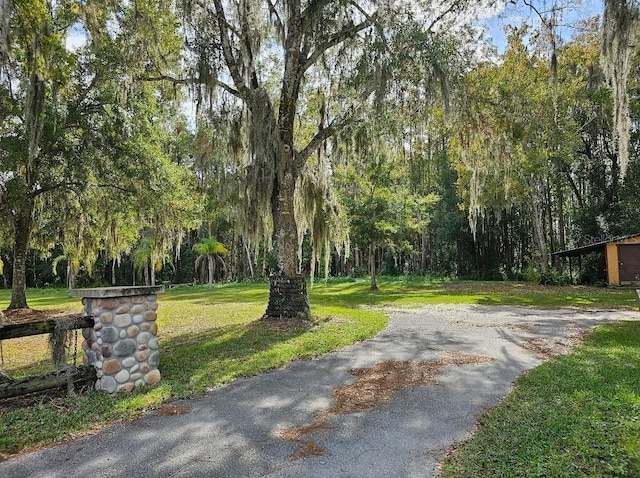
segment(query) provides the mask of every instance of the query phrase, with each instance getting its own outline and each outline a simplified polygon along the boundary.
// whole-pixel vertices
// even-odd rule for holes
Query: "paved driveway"
[[[391,318],[389,326],[374,338],[310,361],[297,361],[284,368],[250,379],[241,379],[215,390],[203,399],[176,402],[135,422],[117,424],[93,436],[0,462],[0,474],[3,478],[26,477],[319,477],[431,477],[437,473],[438,464],[453,443],[465,439],[474,429],[477,414],[506,396],[516,376],[541,363],[546,357],[567,349],[585,330],[608,321],[640,319],[638,312],[562,310],[466,305],[438,305],[409,310],[388,310]],[[379,400],[359,407],[357,400],[365,400],[377,391],[366,387],[381,387],[382,375],[368,374],[374,381],[356,391],[354,401],[345,400],[353,408],[337,406],[332,394],[337,388],[348,395],[358,380],[350,371],[359,367],[366,377],[368,369],[390,361],[399,361],[428,371],[418,376],[427,385],[411,385],[390,391]]]

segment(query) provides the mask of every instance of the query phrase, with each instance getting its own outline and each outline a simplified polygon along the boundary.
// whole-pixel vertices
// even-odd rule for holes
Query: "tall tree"
[[[402,156],[404,145],[394,141],[389,135],[381,134],[382,125],[375,124],[375,120],[368,124],[359,124],[353,132],[353,140],[345,145],[343,154],[349,165],[339,169],[337,175],[341,182],[341,191],[348,213],[351,234],[355,243],[363,250],[367,250],[371,290],[377,290],[378,254],[404,249],[411,253],[407,238],[426,229],[432,208],[437,199],[434,194],[418,195],[411,191],[411,176],[408,162]],[[381,122],[383,118],[375,118]]]
[[[508,46],[500,64],[488,64],[478,67],[467,76],[468,108],[463,109],[459,124],[461,133],[455,143],[454,156],[457,160],[463,195],[469,210],[470,225],[475,235],[480,220],[486,212],[508,210],[515,204],[528,208],[538,256],[537,264],[542,272],[546,273],[550,264],[548,232],[552,225],[547,213],[550,206],[549,196],[555,163],[571,156],[578,144],[577,129],[569,113],[573,89],[569,82],[562,85],[563,96],[558,95],[549,64],[540,56],[529,51],[523,39],[528,28],[524,27],[511,33]]]
[[[240,101],[246,107],[248,119],[249,159],[243,164],[245,193],[248,203],[246,221],[258,239],[269,234],[277,269],[272,276],[269,304],[266,315],[275,317],[308,316],[309,306],[304,278],[298,274],[298,256],[301,225],[317,222],[299,217],[312,215],[314,211],[296,207],[296,196],[306,174],[315,175],[314,185],[331,184],[317,179],[331,174],[331,170],[309,167],[309,158],[353,117],[360,104],[374,92],[383,90],[389,79],[384,72],[385,62],[392,56],[390,39],[395,27],[412,18],[421,18],[424,30],[434,32],[471,8],[484,8],[488,2],[396,2],[384,0],[351,1],[303,0],[224,1],[212,0],[203,2],[185,1],[185,22],[190,32],[195,81],[204,84],[209,95],[217,88]],[[312,106],[305,93],[313,90],[322,92],[323,100],[317,110],[314,133],[308,136],[300,133],[295,120]],[[317,198],[328,197],[321,189],[316,189]]]
[[[13,227],[13,290],[10,308],[27,307],[26,294],[25,262],[33,221],[33,216],[36,199],[42,189],[42,176],[47,174],[46,165],[42,164],[41,143],[47,99],[47,93],[64,86],[67,81],[63,72],[71,59],[63,44],[64,36],[57,32],[54,24],[59,18],[51,6],[43,1],[34,0],[27,2],[2,1],[2,36],[0,43],[0,55],[3,59],[0,77],[2,90],[2,168],[0,179],[2,206]]]
[[[13,274],[11,308],[27,307],[26,293],[25,260],[34,229],[39,229],[44,213],[67,207],[69,194],[76,198],[91,188],[103,188],[125,194],[129,198],[148,198],[153,193],[141,183],[155,177],[162,162],[155,160],[154,139],[147,126],[154,124],[148,104],[163,104],[173,91],[160,85],[140,84],[141,72],[167,71],[177,63],[181,42],[175,31],[171,13],[163,2],[96,1],[2,0],[3,14],[0,31],[0,55],[4,61],[0,67],[0,206],[10,221],[13,251]],[[70,44],[74,34],[83,38],[80,46]],[[108,237],[106,230],[99,233]]]

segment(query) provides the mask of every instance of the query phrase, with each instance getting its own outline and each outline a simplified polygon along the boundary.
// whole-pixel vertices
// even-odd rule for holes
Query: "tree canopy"
[[[374,289],[376,274],[429,274],[443,276],[553,280],[573,272],[554,252],[594,240],[638,232],[638,132],[632,127],[639,115],[636,35],[638,7],[635,1],[607,0],[604,16],[575,21],[570,35],[560,25],[561,5],[523,1],[533,17],[507,30],[507,44],[498,49],[483,35],[477,19],[502,9],[501,2],[300,0],[108,1],[0,0],[0,209],[7,220],[0,223],[0,274],[13,291],[10,308],[27,307],[26,286],[45,283],[76,284],[186,282],[270,277],[271,289],[268,317],[309,316],[306,279],[317,276],[369,274]],[[602,258],[584,258],[582,277],[594,281],[602,279]]]
[[[168,119],[175,111],[173,104],[174,91],[163,84],[140,81],[140,75],[156,68],[172,68],[180,57],[181,41],[167,18],[170,14],[163,2],[56,2],[34,0],[23,2],[4,2],[2,56],[5,60],[0,75],[0,107],[2,114],[0,145],[0,206],[9,219],[4,228],[13,251],[13,292],[10,308],[26,307],[25,284],[26,256],[29,245],[48,251],[52,244],[60,243],[70,264],[92,263],[98,251],[104,247],[116,257],[132,247],[124,228],[147,227],[154,229],[157,249],[162,249],[189,225],[193,207],[182,199],[180,216],[171,217],[167,212],[176,210],[178,196],[186,196],[189,180],[162,150],[169,134]],[[86,36],[84,44],[75,48],[68,45],[70,36],[79,31]],[[132,220],[131,211],[143,208],[150,214],[148,218]],[[156,207],[163,209],[162,215],[152,215]]]

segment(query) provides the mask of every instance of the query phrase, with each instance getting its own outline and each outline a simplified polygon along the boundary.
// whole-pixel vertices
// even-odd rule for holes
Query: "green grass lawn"
[[[640,477],[640,325],[634,321],[598,326],[584,343],[576,347],[570,354],[556,358],[532,370],[518,379],[512,392],[502,403],[479,418],[480,427],[471,440],[465,443],[452,454],[443,466],[443,478],[478,477]]]
[[[381,278],[378,282],[381,291],[373,292],[369,290],[369,281],[361,279],[350,281],[342,279],[329,280],[326,284],[321,281],[316,283],[311,294],[312,302],[329,300],[333,303],[350,307],[363,305],[380,306],[390,305],[413,306],[437,303],[460,303],[494,305],[520,305],[552,308],[567,307],[630,309],[638,308],[634,290],[613,288],[581,286],[546,286],[525,282],[453,281],[431,281],[418,277],[403,278]]]
[[[572,306],[606,308],[632,308],[636,306],[634,291],[573,286],[549,287],[523,283],[461,282],[431,282],[419,279],[400,279],[382,278],[379,282],[380,292],[369,292],[367,280],[334,280],[316,283],[309,293],[315,320],[311,323],[285,327],[275,327],[267,322],[258,320],[265,310],[268,296],[268,285],[250,283],[217,285],[213,287],[185,287],[170,290],[159,296],[159,329],[162,382],[155,387],[138,390],[131,394],[113,397],[101,392],[87,391],[75,397],[41,397],[23,408],[0,406],[0,454],[14,453],[34,446],[61,441],[118,420],[127,420],[173,399],[202,396],[208,390],[242,376],[252,376],[296,359],[313,357],[372,336],[385,326],[387,319],[383,313],[371,308],[386,305],[410,307],[429,303],[459,303],[532,305],[544,307]],[[49,366],[46,336],[38,336],[3,341],[4,368],[12,377],[40,373]],[[68,297],[66,290],[45,289],[28,291],[29,305],[35,309],[81,310],[80,299]],[[10,295],[9,291],[0,289],[0,310],[7,307]],[[633,364],[640,367],[637,357]]]

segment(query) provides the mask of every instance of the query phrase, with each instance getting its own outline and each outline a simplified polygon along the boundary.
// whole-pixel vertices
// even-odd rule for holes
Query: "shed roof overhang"
[[[604,252],[607,242],[603,242],[601,243],[593,244],[572,249],[570,249],[553,253],[553,255],[560,257],[576,257],[584,255],[595,252]]]
[[[575,248],[553,253],[553,255],[561,257],[576,257],[595,252],[603,252],[608,244],[616,243],[630,239],[640,237],[640,234],[633,234],[631,235],[614,238],[604,241],[596,242]]]

